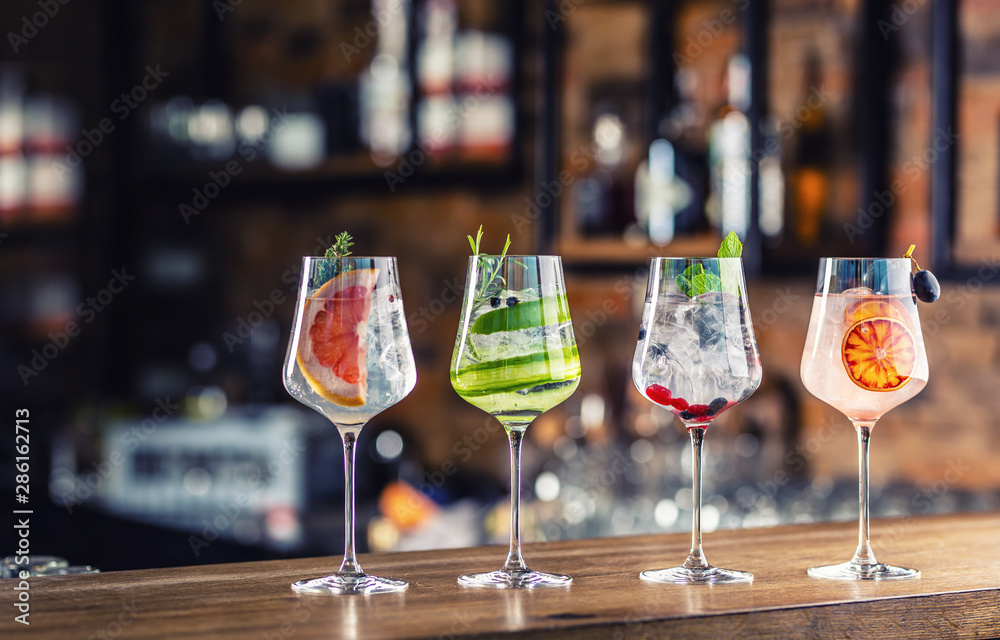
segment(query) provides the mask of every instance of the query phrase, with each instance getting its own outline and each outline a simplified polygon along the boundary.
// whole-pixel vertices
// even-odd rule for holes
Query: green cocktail
[[[560,259],[555,256],[493,256],[480,254],[476,254],[470,260],[461,323],[453,353],[450,380],[458,395],[474,406],[494,416],[505,428],[511,444],[511,545],[506,564],[498,571],[460,576],[459,583],[466,586],[502,588],[525,588],[568,585],[573,580],[569,576],[532,571],[526,566],[521,554],[519,533],[520,447],[524,431],[536,417],[568,398],[578,386],[581,373],[579,357],[570,317]]]
[[[451,369],[451,382],[456,391],[464,400],[499,419],[510,428],[526,427],[535,417],[569,397],[576,389],[580,376],[580,365],[565,295],[559,295],[525,300],[532,292],[522,290],[507,296],[490,296],[478,307],[473,306],[467,330],[456,346],[457,366]]]

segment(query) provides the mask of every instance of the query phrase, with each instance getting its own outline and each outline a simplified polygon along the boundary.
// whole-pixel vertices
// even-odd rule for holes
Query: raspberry
[[[681,398],[673,398],[669,404],[679,411],[686,411],[689,407],[687,401]]]
[[[706,415],[709,410],[709,405],[700,404],[689,405],[688,410],[689,412],[697,416],[701,416]]]
[[[646,390],[646,396],[652,401],[665,406],[669,405],[674,406],[676,400],[672,399],[670,390],[661,385],[654,384],[648,386]]]

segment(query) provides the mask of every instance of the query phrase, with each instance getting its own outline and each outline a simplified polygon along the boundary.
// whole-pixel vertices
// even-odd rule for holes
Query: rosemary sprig
[[[478,258],[479,263],[484,265],[483,272],[484,276],[478,283],[476,294],[477,304],[483,303],[488,296],[493,293],[494,283],[498,280],[500,289],[506,284],[506,280],[500,274],[501,267],[511,243],[510,235],[508,234],[502,251],[499,257],[482,254],[480,249],[483,232],[482,225],[480,225],[475,240],[471,235],[467,236],[474,256]]]
[[[334,244],[326,250],[324,258],[343,258],[351,255],[350,247],[355,244],[352,237],[348,232],[344,231],[337,235]]]
[[[318,282],[313,283],[318,287],[337,276],[343,271],[347,271],[351,269],[351,265],[345,265],[340,260],[351,255],[350,247],[355,244],[352,237],[348,232],[344,231],[337,235],[332,246],[325,251],[324,258],[329,260],[319,266]]]

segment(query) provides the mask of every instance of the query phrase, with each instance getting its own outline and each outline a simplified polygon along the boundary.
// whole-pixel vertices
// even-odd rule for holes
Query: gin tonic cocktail
[[[694,508],[692,522],[692,546],[687,560],[682,566],[641,572],[640,578],[652,582],[689,584],[699,583],[751,582],[753,577],[751,573],[714,567],[706,561],[702,545],[701,520],[703,439],[710,424],[727,410],[748,398],[760,384],[762,372],[747,300],[741,258],[654,258],[651,263],[643,314],[632,366],[633,382],[646,398],[673,413],[687,427],[692,443]]]
[[[461,322],[453,354],[450,377],[453,388],[464,400],[495,417],[508,433],[511,452],[511,524],[509,554],[503,567],[497,571],[460,576],[459,582],[466,586],[505,588],[525,588],[568,585],[572,579],[568,576],[531,571],[527,566],[521,554],[519,515],[521,442],[528,425],[538,416],[568,398],[577,388],[581,374],[579,357],[571,322],[560,258],[555,256],[493,256],[480,254],[470,258]]]
[[[845,415],[857,430],[859,447],[859,542],[854,556],[850,562],[808,569],[809,576],[848,580],[877,580],[919,577],[919,570],[893,566],[878,562],[871,547],[869,532],[869,447],[871,432],[879,418],[888,411],[913,397],[924,388],[928,377],[928,367],[911,277],[912,263],[909,258],[884,259],[823,258],[820,262],[817,287],[800,368],[801,378],[807,390]]]
[[[294,398],[325,416],[336,428],[343,442],[345,467],[345,554],[340,570],[330,576],[296,581],[292,586],[296,592],[320,594],[369,594],[404,590],[408,586],[405,581],[366,574],[358,563],[355,550],[354,481],[355,450],[358,435],[372,417],[402,400],[414,387],[417,378],[399,287],[396,260],[390,257],[306,258],[303,262],[294,323],[283,369],[284,386]]]

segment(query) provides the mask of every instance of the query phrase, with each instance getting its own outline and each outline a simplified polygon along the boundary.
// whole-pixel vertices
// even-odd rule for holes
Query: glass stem
[[[344,447],[345,489],[345,547],[344,558],[339,573],[353,575],[362,575],[363,572],[357,560],[355,546],[355,454],[357,438],[360,429],[353,429],[339,428]]]
[[[528,570],[521,552],[520,537],[519,507],[520,503],[520,465],[521,447],[523,436],[523,430],[507,429],[510,443],[511,461],[511,497],[510,546],[508,556],[501,570],[506,572],[523,571]]]
[[[854,424],[858,435],[859,457],[859,539],[858,546],[852,561],[854,565],[868,566],[878,564],[871,547],[869,532],[869,447],[871,432],[874,423],[863,423],[859,422]]]
[[[702,546],[701,520],[702,492],[702,455],[703,441],[706,429],[702,427],[688,429],[692,444],[692,477],[693,481],[692,488],[693,492],[692,535],[691,549],[688,557],[683,566],[687,569],[696,570],[703,570],[711,567],[705,558]]]

